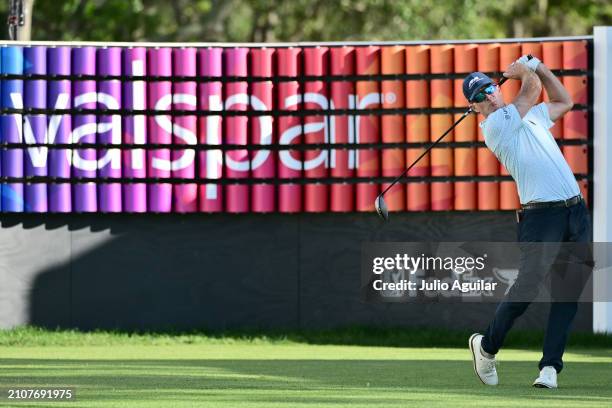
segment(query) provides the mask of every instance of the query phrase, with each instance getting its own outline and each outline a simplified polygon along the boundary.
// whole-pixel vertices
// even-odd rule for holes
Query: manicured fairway
[[[12,345],[5,342],[0,344],[0,389],[13,386],[31,387],[70,386],[76,388],[77,402],[8,402],[4,394],[0,406],[32,407],[36,406],[95,407],[225,407],[229,408],[274,407],[436,407],[612,407],[612,349],[575,349],[566,356],[566,369],[559,377],[561,389],[553,390],[534,389],[530,386],[537,373],[535,363],[540,356],[537,351],[505,350],[500,356],[500,386],[493,388],[483,386],[473,375],[468,348],[414,348],[319,345],[261,339],[211,339],[207,341],[134,341],[127,338],[113,340],[107,344],[103,341],[85,341],[81,344],[53,345]]]

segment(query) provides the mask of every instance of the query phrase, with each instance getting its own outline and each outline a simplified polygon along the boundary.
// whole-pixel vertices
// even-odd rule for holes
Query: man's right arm
[[[523,64],[519,63],[512,63],[503,75],[511,79],[517,79],[521,80],[521,87],[519,93],[512,102],[515,106],[521,118],[523,118],[535,104],[542,90],[542,84],[538,76]]]

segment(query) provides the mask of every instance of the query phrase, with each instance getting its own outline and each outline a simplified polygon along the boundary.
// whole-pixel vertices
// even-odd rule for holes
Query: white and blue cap
[[[472,102],[474,97],[483,89],[489,85],[494,84],[492,79],[486,75],[480,72],[474,72],[466,76],[463,82],[463,91],[464,95],[469,102]]]

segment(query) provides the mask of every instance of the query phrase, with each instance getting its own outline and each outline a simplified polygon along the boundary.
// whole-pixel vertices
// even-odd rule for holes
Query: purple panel
[[[218,179],[222,177],[223,154],[221,150],[211,150],[201,150],[198,154],[199,178]],[[206,110],[222,110],[222,85],[220,81],[201,82],[198,87],[198,101],[199,109]],[[212,184],[199,185],[199,212],[223,212],[223,189],[221,184]],[[222,77],[222,48],[206,48],[198,50],[199,64],[199,75],[207,77]],[[199,144],[220,145],[221,141],[222,120],[221,116],[212,115],[199,117]]]
[[[46,143],[47,127],[47,115],[36,114],[24,116],[23,131],[24,141],[29,144],[38,143]],[[25,176],[47,176],[48,147],[31,147],[26,150],[24,162],[25,166],[24,170]],[[47,212],[47,183],[25,183],[25,212]],[[45,109],[47,102],[47,86],[45,80],[25,80],[24,85],[24,107]],[[26,74],[46,74],[46,58],[47,47],[25,47],[24,52],[24,70]]]
[[[121,148],[106,149],[100,148],[97,153],[98,163],[98,177],[121,179]],[[121,48],[115,47],[97,49],[97,72],[99,76],[121,76]],[[121,82],[117,79],[98,81],[97,92],[98,109],[119,109],[121,101]],[[122,212],[121,183],[98,183],[98,199],[100,212]],[[98,127],[97,142],[105,144],[111,143],[121,145],[121,117],[118,113],[113,115],[99,115],[98,120]]]
[[[172,183],[155,183],[149,184],[148,195],[148,212],[172,212]],[[172,94],[171,81],[152,81],[148,83],[147,102],[147,108],[157,110],[170,110]],[[148,50],[148,74],[154,76],[162,76],[170,78],[172,74],[171,48],[153,48]],[[148,152],[147,174],[153,178],[169,178],[171,174],[171,154],[170,149],[155,149]],[[166,115],[148,116],[148,142],[155,144],[171,144],[172,140],[170,116]]]
[[[141,213],[147,211],[147,187],[145,183],[129,183],[123,185],[123,211]],[[146,144],[146,115],[125,115],[123,119],[122,127],[124,144]],[[144,149],[124,149],[122,156],[123,175],[127,178],[146,178],[146,154]],[[123,106],[127,109],[144,110],[146,99],[146,83],[142,81],[123,81]],[[136,48],[128,48],[123,50],[123,74],[130,76],[146,75],[146,49],[141,47]]]
[[[71,80],[64,79],[62,80],[47,80],[47,107],[57,109],[69,109],[71,105]],[[53,212],[67,213],[72,211],[71,187],[70,183],[53,183],[49,185],[48,198],[48,211]],[[52,75],[69,75],[71,71],[71,47],[50,47],[47,51],[47,74]],[[50,115],[48,124],[49,130],[49,143],[64,144],[69,144],[72,127],[72,118],[70,114]],[[71,150],[54,148],[49,150],[48,176],[69,179],[71,175],[70,162]]]
[[[182,144],[197,145],[197,117],[193,115],[179,115],[173,118],[173,140],[175,144]],[[197,211],[197,184],[176,184],[173,190],[174,212],[184,213]],[[173,107],[177,110],[195,110],[197,104],[196,93],[197,89],[195,81],[181,81],[174,84],[173,93]],[[196,78],[196,48],[178,48],[173,50],[173,76],[185,76]],[[172,150],[172,176],[177,178],[194,179],[195,173],[195,150]]]
[[[3,183],[2,187],[1,206],[3,212],[24,212],[24,183]],[[23,148],[8,148],[1,151],[2,176],[23,178],[23,159],[24,153]],[[1,72],[5,74],[23,74],[23,47],[3,46],[1,50]],[[20,108],[16,104],[23,103],[23,80],[1,80],[1,107]],[[0,126],[2,133],[2,141],[12,143],[21,143],[22,114],[10,114],[0,116]]]
[[[96,148],[83,148],[74,150],[72,158],[73,178],[95,178],[97,173]],[[73,124],[72,143],[96,143],[96,115],[90,114],[73,113]],[[97,193],[96,183],[92,182],[74,184],[73,191],[74,212],[97,212]],[[74,108],[85,109],[97,109],[96,80],[73,80],[73,86]],[[96,49],[92,47],[80,47],[72,49],[72,75],[96,75]]]

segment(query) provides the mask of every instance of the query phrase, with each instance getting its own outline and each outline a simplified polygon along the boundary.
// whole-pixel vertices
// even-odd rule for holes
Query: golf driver
[[[402,178],[435,146],[466,117],[473,111],[470,107],[451,127],[434,142],[406,169],[387,186],[382,193],[378,195],[375,201],[375,208],[379,216],[385,221],[389,220],[388,208],[384,200],[384,194],[388,191]],[[499,87],[509,78],[502,77],[498,84]],[[528,55],[527,58],[532,59],[532,55]]]

